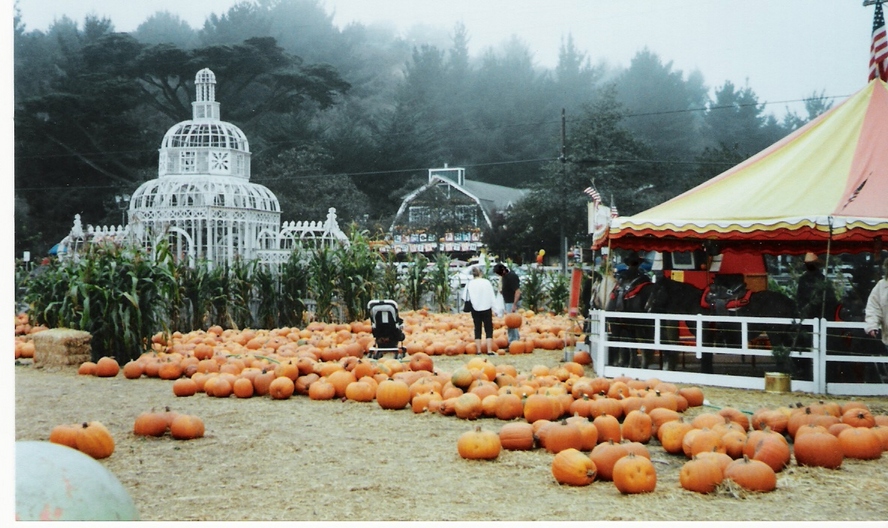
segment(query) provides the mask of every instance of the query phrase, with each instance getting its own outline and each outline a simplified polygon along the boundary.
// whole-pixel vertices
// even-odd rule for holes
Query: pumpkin
[[[375,398],[376,388],[366,381],[356,381],[349,384],[346,388],[345,393],[345,397],[349,400],[360,402],[370,402]]]
[[[139,414],[134,421],[133,434],[141,436],[150,436],[159,437],[164,435],[168,428],[168,422],[166,414],[152,411]]]
[[[752,440],[753,444],[752,451],[752,459],[764,462],[775,472],[779,472],[790,463],[791,457],[791,451],[789,445],[782,437],[771,435],[765,435]],[[743,452],[748,452],[748,445]]]
[[[523,322],[523,318],[520,313],[515,312],[511,312],[504,315],[503,321],[507,328],[512,329],[516,329],[521,327]]]
[[[726,418],[716,413],[701,413],[694,417],[690,423],[697,429],[713,429],[716,425],[725,424]]]
[[[698,407],[703,405],[704,401],[704,395],[702,389],[698,387],[684,387],[679,390],[679,394],[684,397],[690,407]]]
[[[91,361],[85,361],[79,366],[77,371],[78,375],[87,375],[92,376],[96,375],[96,363]]]
[[[496,397],[495,416],[502,420],[510,420],[522,417],[524,412],[524,405],[520,397],[516,394],[507,389],[504,393],[500,394]]]
[[[76,449],[76,438],[81,426],[80,424],[62,424],[56,426],[51,430],[49,438],[50,442],[62,445]]]
[[[107,428],[101,422],[95,421],[90,422],[84,422],[78,432],[75,439],[75,445],[76,449],[96,459],[101,459],[109,456],[113,453],[115,446],[113,438]]]
[[[137,379],[141,377],[143,373],[143,367],[141,363],[135,360],[131,360],[125,364],[122,369],[125,379]]]
[[[175,396],[180,397],[186,397],[196,395],[198,388],[196,381],[191,378],[179,378],[174,381],[172,385],[172,390]]]
[[[694,456],[695,459],[710,460],[715,462],[723,472],[730,463],[734,461],[728,454],[715,451],[709,452],[702,452]]]
[[[423,352],[418,352],[411,355],[408,365],[408,368],[412,371],[425,371],[432,372],[434,369],[434,364],[431,357]]]
[[[591,420],[585,417],[576,415],[566,419],[570,423],[574,424],[579,429],[581,436],[581,446],[579,449],[582,451],[591,451],[598,443],[598,430]]]
[[[877,459],[881,457],[882,449],[880,438],[869,427],[852,427],[852,428],[841,431],[837,437],[840,443],[842,451],[845,457],[854,459],[867,460]]]
[[[642,409],[630,411],[625,417],[622,426],[621,432],[624,439],[635,442],[646,443],[650,441],[652,434],[652,419],[650,415]]]
[[[99,359],[96,363],[95,375],[99,377],[116,377],[120,370],[118,362],[114,358],[105,356]]]
[[[270,383],[268,395],[272,397],[270,398],[278,400],[287,399],[291,397],[295,390],[295,384],[293,380],[287,376],[278,376]],[[334,395],[336,389],[334,385]]]
[[[533,449],[536,441],[532,424],[524,422],[512,422],[506,424],[500,429],[499,433],[501,445],[503,449],[512,450],[528,450]]]
[[[695,429],[689,422],[685,422],[683,418],[680,419],[663,423],[658,429],[657,433],[657,437],[666,452],[672,454],[682,453],[683,449],[683,442],[684,436],[690,431]]]
[[[727,452],[722,439],[722,435],[716,431],[711,429],[701,429],[695,430],[693,436],[686,435],[685,438],[690,438],[688,445],[689,449],[685,450],[685,453],[688,458],[693,458],[693,456],[701,452],[708,451]]]
[[[835,469],[841,466],[844,456],[839,438],[827,432],[814,431],[803,434],[797,434],[793,447],[795,459],[798,465],[822,467],[831,469]]]
[[[309,385],[308,390],[308,395],[311,400],[332,400],[335,396],[335,387],[327,381],[326,377],[322,377]]]
[[[742,459],[737,459],[732,462],[725,468],[724,475],[725,479],[730,480],[746,490],[751,491],[769,492],[776,489],[777,479],[775,471],[765,463],[761,461],[751,459],[745,455]]]
[[[553,459],[551,467],[552,475],[559,484],[565,484],[575,486],[584,486],[593,482],[596,476],[597,470],[595,464],[590,457],[578,450],[573,448],[568,448],[557,453]]]
[[[743,431],[748,431],[750,427],[750,421],[748,416],[740,410],[730,407],[724,407],[716,413],[726,418],[732,422],[736,423],[742,427]]]
[[[622,439],[621,425],[615,416],[604,414],[598,416],[593,419],[593,423],[596,427],[598,431],[598,442],[601,443],[609,441],[620,442]]]
[[[590,453],[590,459],[595,463],[597,470],[599,479],[609,481],[613,479],[613,469],[616,462],[620,459],[630,454],[626,446],[609,440],[607,442],[598,444]]]
[[[399,410],[405,408],[410,402],[410,391],[409,387],[404,381],[390,379],[381,382],[377,388],[376,395],[376,401],[382,409]]]
[[[841,423],[846,423],[854,427],[865,427],[870,428],[875,426],[875,419],[869,410],[862,408],[851,408],[841,416]]]
[[[476,460],[489,460],[497,458],[502,448],[499,435],[491,431],[483,430],[478,426],[473,430],[467,431],[460,435],[457,442],[457,451],[462,458]]]
[[[646,493],[655,491],[657,479],[656,471],[650,459],[630,453],[630,454],[617,460],[613,468],[613,472],[612,476],[614,484],[621,493],[626,494]]]
[[[249,398],[253,396],[255,390],[251,379],[247,377],[238,377],[232,386],[232,390],[235,396],[239,398]]]
[[[877,425],[871,429],[876,435],[879,439],[882,446],[882,451],[888,451],[888,427]]]
[[[524,404],[524,417],[530,424],[542,419],[549,420],[556,420],[560,414],[561,409],[556,409],[554,405],[554,400],[545,394],[535,393],[526,398]]]
[[[714,491],[724,478],[723,471],[720,465],[715,459],[699,458],[695,457],[687,462],[680,468],[679,479],[681,487],[687,490],[705,494]]]
[[[456,398],[454,409],[455,415],[459,418],[470,420],[474,420],[478,418],[482,415],[483,410],[481,397],[477,394],[473,392],[467,392]]]
[[[256,396],[263,396],[268,394],[270,384],[275,378],[275,374],[273,370],[264,369],[253,378],[254,389]]]
[[[205,427],[203,421],[197,416],[185,414],[177,414],[170,424],[170,433],[173,438],[179,440],[189,440],[203,437],[205,432]]]
[[[554,422],[547,428],[545,435],[545,449],[551,453],[558,453],[566,449],[571,448],[579,450],[583,447],[583,438],[578,426],[565,420]]]

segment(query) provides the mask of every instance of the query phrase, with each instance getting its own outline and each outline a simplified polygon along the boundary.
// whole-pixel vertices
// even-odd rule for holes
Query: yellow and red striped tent
[[[636,215],[612,219],[608,240],[612,247],[664,251],[697,250],[704,241],[716,241],[720,247],[771,254],[799,254],[810,251],[838,253],[882,250],[882,241],[888,242],[888,84],[876,78],[859,92],[768,148],[710,180],[668,201]]]

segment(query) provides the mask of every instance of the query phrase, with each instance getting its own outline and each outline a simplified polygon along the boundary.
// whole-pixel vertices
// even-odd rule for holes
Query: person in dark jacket
[[[501,288],[505,310],[505,313],[516,312],[520,307],[520,298],[521,294],[520,285],[520,278],[516,272],[507,268],[503,263],[498,263],[494,268],[494,272],[501,277]],[[509,328],[507,333],[509,343],[517,340],[521,337],[517,328]]]
[[[834,295],[830,286],[822,270],[823,264],[819,257],[813,253],[806,253],[804,260],[805,272],[799,277],[796,295],[796,300],[800,315],[804,318],[820,318],[824,299],[824,291],[827,296]]]

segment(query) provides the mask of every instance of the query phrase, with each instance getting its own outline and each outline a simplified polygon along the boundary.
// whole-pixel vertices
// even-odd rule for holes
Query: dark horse
[[[767,290],[752,293],[741,297],[743,301],[734,303],[723,300],[731,296],[731,288],[723,285],[713,285],[712,290],[715,296],[703,298],[707,293],[692,285],[660,277],[653,285],[645,310],[651,313],[678,314],[721,314],[719,308],[727,310],[724,314],[759,317],[796,318],[796,307],[794,301],[781,293]],[[750,342],[762,334],[766,334],[771,345],[792,346],[798,329],[787,328],[786,325],[754,324],[748,326]],[[739,346],[741,339],[738,324],[724,323],[704,328],[703,342],[709,344],[722,344],[726,346]],[[666,322],[663,326],[664,341],[671,343],[678,343],[678,324]],[[705,373],[712,373],[712,353],[704,353],[701,362],[701,370]],[[674,353],[663,357],[674,360]],[[690,324],[689,329],[693,333],[694,325]],[[672,366],[674,361],[667,360],[667,364]],[[726,295],[720,299],[719,293]]]
[[[621,312],[644,313],[646,304],[651,292],[651,283],[649,277],[643,275],[629,280],[606,278],[595,272],[593,280],[592,306],[610,312]],[[608,317],[609,332],[613,340],[631,342],[653,342],[653,321]],[[609,362],[618,366],[647,368],[652,356],[652,351],[648,350],[642,352],[640,366],[633,348],[614,348],[610,353]]]

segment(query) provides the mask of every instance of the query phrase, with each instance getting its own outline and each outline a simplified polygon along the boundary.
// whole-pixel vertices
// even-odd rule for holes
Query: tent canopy
[[[877,79],[842,103],[761,152],[710,180],[664,203],[632,216],[615,218],[610,226],[609,239],[612,247],[664,251],[684,251],[698,249],[705,243],[760,253],[781,254],[799,254],[809,251],[851,252],[880,251],[882,240],[888,240],[888,84]]]

